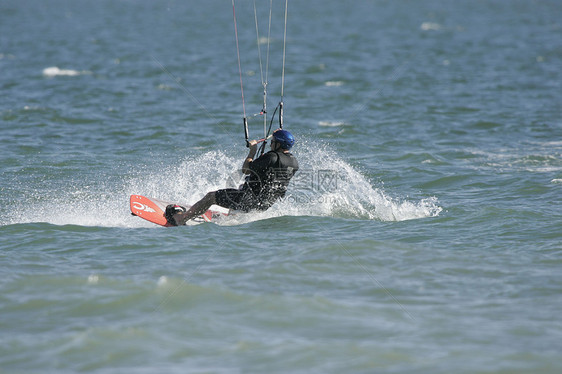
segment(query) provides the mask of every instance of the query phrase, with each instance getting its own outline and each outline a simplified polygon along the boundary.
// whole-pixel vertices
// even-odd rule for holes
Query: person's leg
[[[190,209],[185,212],[175,214],[173,217],[178,225],[184,225],[187,221],[192,219],[204,213],[209,209],[211,205],[215,204],[216,200],[215,199],[215,192],[209,192],[199,201],[193,205]]]

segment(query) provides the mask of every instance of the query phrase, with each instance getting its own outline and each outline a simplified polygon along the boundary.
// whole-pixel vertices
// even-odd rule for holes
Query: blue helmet
[[[294,137],[289,131],[283,130],[279,130],[273,133],[273,135],[274,139],[280,144],[283,149],[285,149],[289,150],[293,146],[295,142],[295,138]]]

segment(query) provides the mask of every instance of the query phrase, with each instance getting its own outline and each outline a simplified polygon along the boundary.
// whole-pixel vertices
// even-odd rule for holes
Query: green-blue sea
[[[562,8],[557,0],[288,0],[285,38],[285,0],[237,0],[234,4],[240,53],[239,73],[232,2],[215,0],[1,0],[0,5],[0,373],[430,373],[562,373]],[[262,138],[283,93],[284,127],[298,139],[293,149],[301,167],[286,196],[266,212],[232,215],[216,222],[167,229],[130,215],[129,195],[138,194],[191,205],[209,191],[237,185],[246,153],[243,124],[245,110],[251,139]],[[267,115],[261,115],[266,85]]]

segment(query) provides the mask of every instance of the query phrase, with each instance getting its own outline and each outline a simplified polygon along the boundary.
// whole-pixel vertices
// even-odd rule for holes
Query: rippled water
[[[237,171],[246,153],[231,2],[73,1],[5,1],[0,3],[0,132],[0,372],[298,373],[452,373],[559,373],[561,342],[562,157],[561,68],[562,8],[554,1],[290,1],[284,93],[285,125],[298,138],[294,151],[302,167],[286,198],[264,213],[230,217],[219,222],[164,230],[129,214],[128,195],[135,193],[191,204],[208,191],[237,183]],[[253,139],[263,136],[261,111],[262,89],[252,1],[235,2],[246,104]],[[275,2],[272,14],[268,83],[270,114],[280,98],[283,39],[283,2]],[[268,1],[258,5],[262,66],[266,62]]]

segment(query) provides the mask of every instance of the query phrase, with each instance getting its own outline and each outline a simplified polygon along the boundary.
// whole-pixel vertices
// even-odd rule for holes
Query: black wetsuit
[[[246,178],[246,182],[238,189],[224,189],[216,191],[215,196],[217,205],[231,209],[239,210],[247,212],[251,210],[265,210],[272,206],[278,199],[284,197],[290,180],[297,171],[299,167],[296,159],[291,153],[287,153],[276,151],[270,151],[249,163],[250,174]]]

